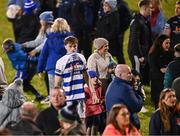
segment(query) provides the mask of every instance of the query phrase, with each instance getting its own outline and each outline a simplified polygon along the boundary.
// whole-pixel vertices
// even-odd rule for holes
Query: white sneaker
[[[50,102],[50,97],[48,96],[43,100],[42,99],[41,104],[49,104]]]
[[[147,109],[143,106],[140,112],[144,113],[148,112],[148,109]]]

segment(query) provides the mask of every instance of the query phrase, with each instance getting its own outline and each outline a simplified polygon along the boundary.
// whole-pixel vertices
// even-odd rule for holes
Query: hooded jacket
[[[58,59],[59,59],[66,54],[66,49],[64,47],[64,39],[68,36],[72,35],[72,33],[68,32],[52,32],[47,35],[47,39],[43,48],[39,57],[38,63],[37,70],[38,73],[43,72],[41,71],[45,70],[49,73],[47,74],[52,74],[54,75],[56,63]]]
[[[8,123],[12,121],[16,122],[20,121],[20,108],[23,103],[25,100],[25,98],[22,93],[22,80],[18,79],[13,82],[13,83],[8,86],[3,95],[2,100],[1,102],[0,100],[0,114],[1,112],[0,117],[0,127],[5,127]]]

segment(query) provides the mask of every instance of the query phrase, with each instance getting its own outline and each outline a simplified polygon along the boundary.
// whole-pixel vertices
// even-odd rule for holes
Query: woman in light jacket
[[[104,131],[102,136],[118,135],[119,136],[139,136],[141,135],[135,127],[131,124],[130,119],[130,114],[126,106],[122,104],[115,104],[112,108],[109,114],[107,121],[107,125]]]
[[[109,78],[111,77],[111,73],[113,73],[113,69],[116,63],[112,57],[112,55],[108,52],[109,46],[109,42],[104,38],[98,38],[94,39],[94,46],[96,49],[92,55],[88,58],[87,65],[88,70],[92,70],[96,72],[98,77],[102,83],[102,88],[104,92],[102,93],[105,95],[106,90],[109,84]]]

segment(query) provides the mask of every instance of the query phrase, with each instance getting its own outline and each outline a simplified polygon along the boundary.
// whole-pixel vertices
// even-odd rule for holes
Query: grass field
[[[0,44],[2,44],[3,39],[10,37],[14,38],[13,37],[12,29],[11,25],[6,18],[5,12],[6,10],[7,0],[1,0],[0,9],[1,16],[0,17]],[[148,135],[148,127],[149,121],[151,114],[153,111],[153,107],[151,102],[150,101],[150,89],[147,85],[147,87],[145,87],[145,93],[146,91],[147,98],[145,102],[145,106],[149,111],[146,113],[140,113],[141,126],[141,130],[142,135]],[[8,59],[7,58],[6,54],[3,53],[2,48],[0,48],[0,55],[3,59],[5,64],[6,71],[6,75],[9,83],[13,80],[15,73],[15,71],[13,70],[11,65]],[[167,0],[167,2],[164,2],[165,0],[163,2],[162,6],[163,5],[164,12],[166,16],[167,19],[172,16],[174,15],[174,10],[175,0]],[[35,76],[33,79],[32,83],[45,97],[46,95],[46,89],[44,83],[38,76]],[[124,44],[125,44],[124,52],[127,64],[130,64],[127,53],[128,36],[129,30],[126,32]],[[126,0],[128,3],[130,8],[135,11],[139,11],[138,10],[137,6],[138,0]],[[26,94],[29,99],[30,100],[34,99],[34,95],[33,97],[31,93],[26,93]],[[37,105],[40,109],[43,108],[41,105],[37,103]]]

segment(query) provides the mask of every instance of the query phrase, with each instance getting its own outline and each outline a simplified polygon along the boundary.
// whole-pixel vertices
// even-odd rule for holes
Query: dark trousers
[[[38,91],[31,85],[31,81],[34,76],[36,73],[36,63],[32,63],[31,65],[30,63],[28,70],[22,71],[18,71],[16,74],[16,75],[15,79],[20,78],[22,78],[23,82],[23,90],[26,91],[30,91],[37,97],[41,96],[40,95]]]

